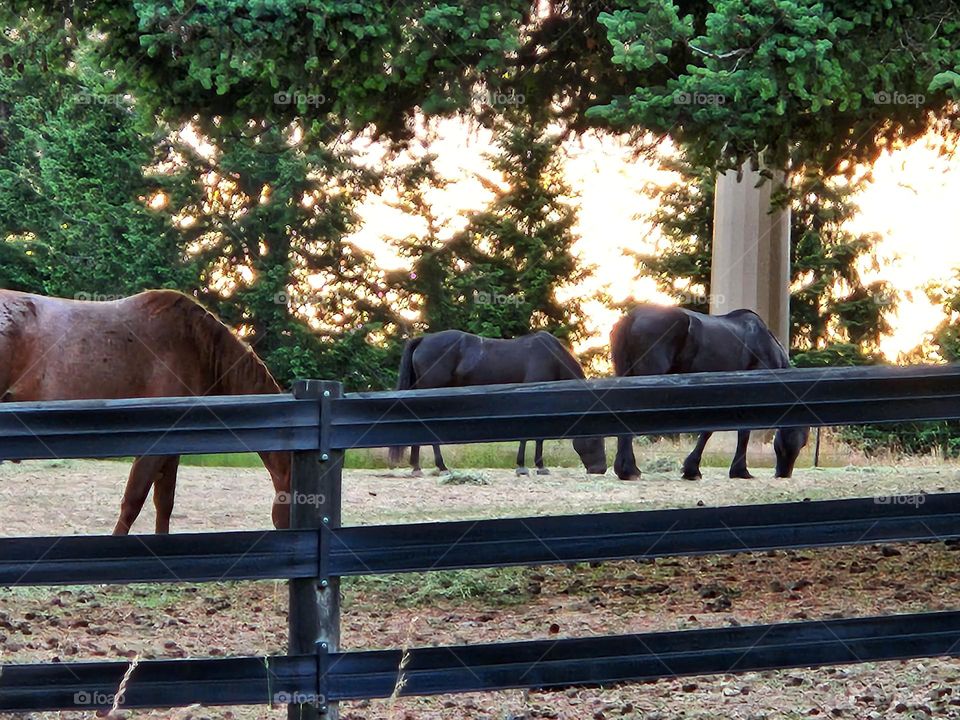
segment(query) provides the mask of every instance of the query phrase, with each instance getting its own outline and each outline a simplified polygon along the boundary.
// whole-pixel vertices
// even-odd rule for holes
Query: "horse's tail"
[[[616,376],[626,376],[631,366],[629,354],[629,332],[632,318],[629,313],[616,322],[613,327],[610,338],[611,355]]]
[[[405,390],[413,388],[416,382],[416,374],[413,365],[413,354],[423,339],[423,337],[419,337],[408,340],[404,348],[398,373],[397,390]],[[389,461],[391,466],[397,466],[401,461],[405,447],[396,446],[389,449]]]
[[[404,348],[399,370],[396,390],[402,390],[411,389],[414,385],[416,381],[416,375],[413,366],[413,355],[415,351],[424,338],[422,336],[408,340]]]

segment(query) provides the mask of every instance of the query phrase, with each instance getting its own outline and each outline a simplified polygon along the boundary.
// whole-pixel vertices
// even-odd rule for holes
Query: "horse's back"
[[[753,310],[739,309],[726,314],[714,316],[691,312],[691,343],[696,349],[689,353],[690,361],[689,372],[734,371],[764,368],[780,368],[789,366],[787,355],[761,318]]]
[[[566,347],[550,333],[543,331],[515,338],[489,338],[458,330],[446,330],[423,336],[414,353],[413,360],[417,378],[417,387],[448,387],[547,381],[584,377],[579,364]]]
[[[741,309],[717,317],[677,307],[644,304],[634,308],[617,323],[611,336],[611,350],[617,375],[637,375],[748,370],[759,368],[781,368],[789,365],[786,353],[758,315],[751,310]]]
[[[0,323],[6,322],[3,338],[10,344],[0,354],[12,357],[6,381],[7,400],[88,399],[196,394],[201,384],[196,376],[196,350],[188,340],[186,329],[176,319],[177,304],[191,299],[172,291],[150,291],[126,298],[109,301],[88,302],[20,293],[0,295]]]

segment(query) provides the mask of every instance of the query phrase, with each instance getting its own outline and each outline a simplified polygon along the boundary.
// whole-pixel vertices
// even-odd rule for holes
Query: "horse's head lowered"
[[[593,474],[605,474],[607,467],[604,440],[601,436],[591,438],[576,438],[572,441],[575,449],[588,473]]]
[[[807,443],[810,429],[806,427],[788,427],[778,429],[775,436],[774,443],[776,458],[776,478],[791,478],[796,460],[801,450]]]

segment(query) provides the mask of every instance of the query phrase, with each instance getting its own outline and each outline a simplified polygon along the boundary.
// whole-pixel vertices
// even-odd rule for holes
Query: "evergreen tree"
[[[330,150],[322,143],[302,139],[295,143],[294,134],[264,124],[242,135],[207,128],[215,135],[204,138],[216,148],[211,158],[201,156],[195,146],[180,144],[175,149],[190,167],[194,190],[170,194],[188,199],[177,213],[193,220],[182,231],[189,264],[200,281],[200,298],[229,324],[239,329],[284,384],[298,377],[337,377],[353,388],[384,387],[379,368],[392,351],[389,345],[397,323],[387,301],[383,273],[375,266],[371,257],[345,239],[358,227],[357,207],[367,194],[380,189],[380,174],[357,164],[349,150]],[[378,342],[365,342],[367,336],[384,335]],[[345,342],[349,352],[338,346]]]
[[[562,338],[573,339],[583,334],[583,318],[579,299],[561,302],[556,295],[562,287],[579,283],[590,271],[582,268],[573,252],[575,209],[568,203],[572,192],[563,180],[557,138],[543,124],[504,120],[495,138],[496,153],[490,156],[492,168],[502,174],[502,183],[488,183],[495,196],[487,208],[472,215],[466,228],[447,241],[440,239],[435,225],[429,221],[426,235],[408,240],[405,248],[414,266],[402,285],[414,296],[412,309],[420,313],[422,326],[431,332],[454,327],[490,337],[514,337],[538,330],[547,330]]]
[[[109,299],[156,287],[176,288],[196,296],[255,345],[282,384],[299,377],[340,377],[352,388],[386,387],[393,380],[380,369],[396,366],[397,349],[381,276],[368,257],[343,239],[359,224],[354,211],[367,192],[378,188],[378,174],[360,167],[349,153],[324,149],[334,130],[293,143],[290,134],[265,123],[247,123],[242,134],[213,121],[200,123],[215,151],[207,156],[144,112],[112,79],[86,60],[92,39],[72,37],[68,27],[40,17],[19,18],[0,10],[9,28],[0,38],[0,286],[81,299]]]
[[[661,239],[652,254],[632,253],[641,274],[653,277],[661,291],[670,296],[682,307],[702,313],[709,312],[709,295],[712,255],[714,172],[707,168],[698,167],[681,156],[664,158],[664,167],[679,175],[677,181],[665,187],[649,191],[659,199],[659,207],[649,220],[660,230]]]
[[[38,293],[43,291],[44,287],[43,269],[44,265],[39,262],[38,255],[43,249],[34,244],[26,243],[16,239],[10,239],[0,238],[0,289],[7,289]]]
[[[178,235],[166,215],[147,206],[158,194],[158,183],[143,171],[157,159],[155,138],[143,132],[143,122],[128,99],[113,88],[107,77],[88,69],[80,52],[73,67],[66,68],[47,60],[52,53],[62,54],[71,41],[65,30],[43,30],[27,20],[20,20],[3,35],[0,95],[4,102],[0,116],[0,237],[7,245],[4,254],[16,253],[16,246],[30,245],[29,255],[20,253],[21,285],[35,291],[70,297],[112,297],[134,293],[148,287],[182,287],[190,283],[182,268]],[[23,274],[33,258],[46,257],[42,266],[29,271],[29,282]]]

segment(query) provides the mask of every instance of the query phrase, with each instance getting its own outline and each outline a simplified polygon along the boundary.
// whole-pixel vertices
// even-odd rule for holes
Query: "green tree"
[[[179,144],[175,150],[190,168],[193,189],[170,193],[188,200],[176,213],[192,220],[181,231],[192,272],[200,279],[200,298],[229,324],[239,329],[282,381],[288,383],[297,377],[343,377],[351,387],[382,387],[375,371],[388,349],[397,324],[386,298],[384,277],[371,258],[347,239],[360,223],[356,208],[368,194],[381,188],[380,174],[355,162],[349,149],[334,150],[264,123],[239,136],[229,130],[204,139],[215,147],[211,156],[201,155],[195,145]],[[384,336],[377,344],[357,341],[376,334]],[[337,346],[346,342],[349,353]]]
[[[420,313],[423,328],[432,331],[455,328],[493,337],[514,337],[538,330],[547,330],[563,338],[576,338],[583,334],[583,317],[579,299],[560,302],[557,294],[566,286],[580,282],[590,270],[582,268],[574,254],[576,212],[569,201],[571,190],[564,182],[558,150],[559,138],[540,123],[504,122],[496,136],[496,153],[489,156],[492,168],[502,175],[502,182],[488,183],[495,197],[486,209],[472,215],[466,228],[447,241],[439,239],[437,230],[430,222],[425,236],[408,240],[405,248],[412,261],[412,271],[402,280],[406,290],[414,295],[413,308]]]
[[[757,158],[762,151],[768,165],[785,169],[796,156],[832,174],[875,160],[884,148],[920,137],[931,128],[946,132],[957,118],[960,87],[960,6],[938,0],[891,0],[881,3],[852,3],[845,0],[722,0],[678,2],[663,0],[647,3],[619,2],[599,19],[607,29],[613,63],[639,76],[640,82],[630,81],[612,101],[592,108],[588,114],[613,126],[667,133],[682,145],[698,152],[698,164],[737,168],[745,158]]]
[[[841,437],[868,455],[892,451],[915,455],[924,455],[935,453],[945,458],[954,458],[960,456],[960,422],[954,420],[929,422],[915,422],[844,427],[841,431]],[[941,304],[946,316],[944,321],[933,331],[930,346],[914,348],[905,359],[909,362],[921,362],[935,360],[955,362],[960,358],[960,336],[957,310],[960,306],[960,295],[954,282],[943,287],[931,288],[930,297]]]
[[[267,3],[196,3],[180,0],[172,3],[153,0],[132,4],[108,0],[99,0],[71,7],[71,23],[85,33],[98,32],[106,39],[94,48],[99,61],[116,71],[153,110],[178,120],[198,115],[240,126],[247,117],[270,119],[281,125],[306,117],[305,124],[331,122],[361,130],[372,124],[395,135],[409,135],[408,123],[417,107],[429,114],[454,112],[471,104],[477,74],[503,72],[507,58],[519,51],[519,29],[530,10],[528,3],[505,0],[489,3],[426,2],[394,3],[372,0],[349,3],[289,0]],[[62,7],[54,2],[23,2],[17,8],[34,8],[51,17],[61,16]]]
[[[38,253],[42,252],[42,248],[14,239],[6,239],[0,238],[0,289],[9,289],[35,293],[43,291],[43,267],[38,258]]]
[[[653,277],[661,291],[670,296],[682,307],[702,313],[709,312],[709,293],[712,256],[713,214],[715,174],[712,169],[696,166],[681,154],[663,158],[664,168],[677,174],[678,180],[664,187],[653,189],[649,192],[659,200],[658,208],[649,219],[658,229],[662,238],[653,253],[633,253],[641,274]]]
[[[960,361],[960,269],[954,271],[954,275],[951,281],[934,285],[928,288],[927,294],[932,301],[941,307],[944,313],[944,318],[931,335],[931,353],[939,360],[952,363]]]
[[[271,119],[282,125],[294,120],[375,129],[393,137],[409,137],[417,114],[495,116],[489,104],[476,101],[488,91],[517,91],[539,109],[556,108],[567,128],[581,129],[591,124],[668,135],[701,153],[701,165],[735,165],[764,151],[771,165],[784,168],[794,155],[834,172],[874,159],[890,143],[917,138],[932,127],[945,130],[956,117],[960,86],[960,7],[940,0],[892,0],[882,3],[851,3],[846,0],[706,0],[594,3],[587,1],[461,3],[420,0],[401,4],[370,0],[348,3],[282,0],[266,4],[96,0],[66,7],[54,0],[15,0],[13,8],[21,14],[35,13],[85,34],[105,38],[93,46],[97,62],[114,69],[128,91],[167,117],[181,121],[198,115],[238,124],[251,117]]]
[[[0,233],[6,256],[17,252],[16,247],[30,246],[29,255],[21,252],[16,264],[20,285],[35,291],[64,296],[111,296],[128,294],[150,287],[183,287],[190,284],[182,268],[179,238],[166,213],[151,210],[147,204],[159,192],[158,183],[143,171],[157,160],[155,138],[142,132],[142,119],[126,97],[114,91],[106,77],[90,71],[78,53],[76,67],[65,69],[50,61],[51,54],[62,54],[67,34],[22,19],[1,36],[0,111]],[[42,267],[30,260],[45,258]]]
[[[67,297],[99,299],[130,294],[149,287],[174,287],[195,295],[253,343],[283,383],[305,376],[343,378],[351,388],[385,387],[391,378],[381,378],[384,360],[397,352],[380,273],[346,238],[357,226],[356,206],[380,185],[378,174],[357,164],[349,152],[326,149],[332,130],[293,142],[293,133],[264,122],[225,124],[212,119],[198,120],[214,150],[207,155],[154,118],[137,99],[122,91],[117,79],[96,69],[90,58],[101,40],[72,35],[61,18],[36,15],[18,18],[3,14],[11,29],[0,37],[0,276],[0,285]]]

